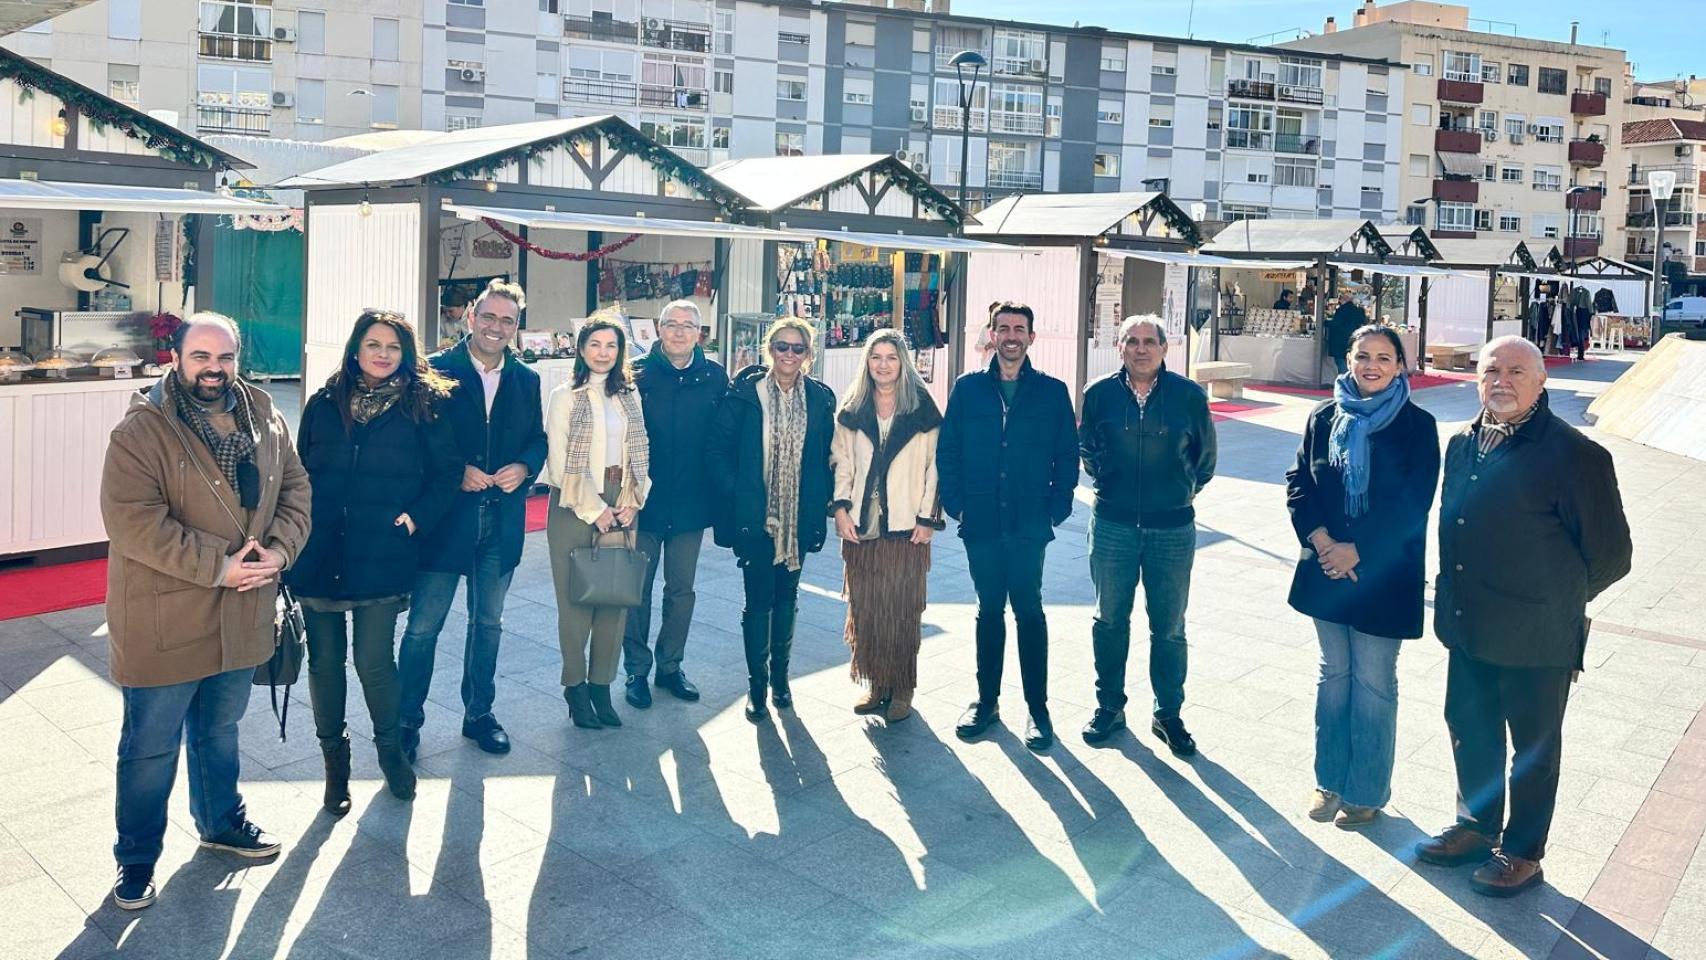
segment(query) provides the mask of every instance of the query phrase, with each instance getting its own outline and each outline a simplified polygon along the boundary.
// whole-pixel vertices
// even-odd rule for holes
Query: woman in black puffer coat
[[[310,540],[285,579],[302,602],[306,621],[311,702],[326,765],[325,808],[338,816],[349,810],[350,746],[345,724],[347,627],[353,621],[354,659],[372,721],[379,762],[391,793],[402,799],[413,799],[416,779],[400,747],[397,674],[392,644],[397,617],[405,608],[415,578],[420,537],[440,521],[456,496],[463,465],[448,422],[439,418],[437,408],[452,383],[429,368],[417,350],[413,327],[399,314],[368,309],[357,321],[345,349],[343,365],[305,405],[298,437],[299,452],[313,487]]]

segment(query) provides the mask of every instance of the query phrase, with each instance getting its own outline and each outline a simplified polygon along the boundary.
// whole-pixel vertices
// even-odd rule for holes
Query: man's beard
[[[225,397],[230,390],[231,382],[223,373],[211,375],[219,378],[218,384],[209,383],[199,378],[195,381],[189,381],[182,372],[178,373],[180,385],[195,398],[204,403],[212,403]],[[209,374],[203,374],[202,377],[209,377]]]

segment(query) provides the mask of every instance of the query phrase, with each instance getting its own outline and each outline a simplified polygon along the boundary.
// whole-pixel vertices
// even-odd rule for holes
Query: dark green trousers
[[[341,740],[345,733],[347,692],[346,663],[351,645],[356,669],[371,718],[375,743],[381,746],[396,746],[399,741],[399,688],[393,643],[397,618],[405,606],[401,600],[359,607],[347,613],[304,610],[307,638],[310,696],[317,734],[323,744]]]

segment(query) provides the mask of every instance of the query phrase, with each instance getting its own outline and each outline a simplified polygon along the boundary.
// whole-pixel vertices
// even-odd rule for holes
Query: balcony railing
[[[954,68],[950,62],[953,58],[965,48],[953,46],[936,45],[934,49],[934,58],[935,68],[940,71],[952,72]],[[987,58],[991,55],[985,51],[980,51]]]
[[[564,16],[564,33],[567,37],[606,40],[638,40],[640,27],[638,23],[597,17],[588,18],[572,16]]]
[[[1576,90],[1571,97],[1571,114],[1581,116],[1604,116],[1607,111],[1607,98],[1605,94],[1586,90]]]
[[[1697,216],[1694,210],[1667,210],[1664,217],[1664,224],[1667,228],[1674,227],[1690,227],[1695,225]],[[1633,228],[1653,229],[1655,218],[1654,211],[1649,210],[1642,212],[1634,212],[1627,215],[1626,226]]]
[[[1437,85],[1437,95],[1439,100],[1448,102],[1464,104],[1481,104],[1484,99],[1484,87],[1478,77],[1473,80],[1460,80],[1441,77]]]
[[[961,130],[961,109],[956,105],[938,105],[932,108],[932,128],[948,130]],[[969,114],[969,129],[973,131],[986,131],[987,111],[983,108],[972,108]]]
[[[991,66],[991,73],[996,76],[1023,77],[1040,77],[1048,75],[1046,58],[1029,58],[1000,56],[993,59]]]
[[[199,133],[210,134],[270,135],[271,109],[246,108],[212,105],[197,105],[197,129]]]
[[[1276,134],[1273,140],[1275,152],[1280,153],[1314,156],[1319,155],[1320,141],[1317,135]]]
[[[1432,195],[1435,200],[1448,202],[1475,203],[1479,198],[1479,183],[1472,180],[1460,180],[1436,179],[1433,183]]]
[[[1657,171],[1669,171],[1674,173],[1679,187],[1695,182],[1697,177],[1697,168],[1690,164],[1678,164],[1674,165],[1656,165],[1641,167],[1632,167],[1629,183],[1644,190],[1647,185],[1649,173]]]
[[[642,85],[639,89],[639,101],[642,106],[666,107],[678,109],[704,109],[708,104],[708,92],[702,89],[649,86]]]
[[[1324,91],[1317,87],[1287,84],[1278,84],[1277,89],[1278,100],[1290,102],[1315,105],[1320,105],[1324,103],[1325,97]]]
[[[1241,78],[1232,78],[1227,81],[1227,96],[1249,99],[1274,100],[1276,96],[1276,85],[1273,81],[1256,80]]]
[[[1603,163],[1605,152],[1605,144],[1601,141],[1581,139],[1569,141],[1568,150],[1568,159],[1570,163],[1584,166],[1597,167]]]
[[[708,165],[710,161],[710,153],[708,149],[695,147],[669,147],[673,152],[688,162],[700,166]]]
[[[1226,147],[1257,150],[1272,150],[1274,145],[1274,136],[1271,132],[1256,131],[1241,129],[1226,129],[1225,134]]]
[[[1042,189],[1042,173],[1038,171],[1003,171],[991,171],[988,175],[988,186],[997,189],[1009,189],[1038,191]]]
[[[647,19],[641,34],[641,43],[645,46],[706,54],[710,49],[710,24],[668,20]]]
[[[1040,113],[1034,114],[1003,111],[993,111],[990,115],[990,132],[1041,135],[1044,129],[1043,117]]]
[[[1439,129],[1435,130],[1435,148],[1437,152],[1470,153],[1479,154],[1484,138],[1480,130],[1470,129],[1458,130]]]
[[[638,102],[638,85],[631,81],[574,78],[563,80],[563,100],[597,104],[632,106]]]
[[[1566,196],[1566,210],[1597,211],[1602,208],[1604,192],[1602,188],[1577,188],[1571,190]]]
[[[1572,236],[1564,238],[1563,245],[1563,255],[1569,259],[1579,259],[1592,257],[1598,255],[1601,239],[1597,236]]]
[[[258,62],[270,62],[272,58],[272,40],[265,38],[204,33],[199,35],[198,53],[201,57]]]

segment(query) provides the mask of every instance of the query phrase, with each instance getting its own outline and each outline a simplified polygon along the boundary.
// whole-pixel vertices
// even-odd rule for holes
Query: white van
[[[1664,306],[1664,320],[1668,323],[1680,325],[1706,325],[1706,297],[1696,296],[1687,296],[1670,299]]]

